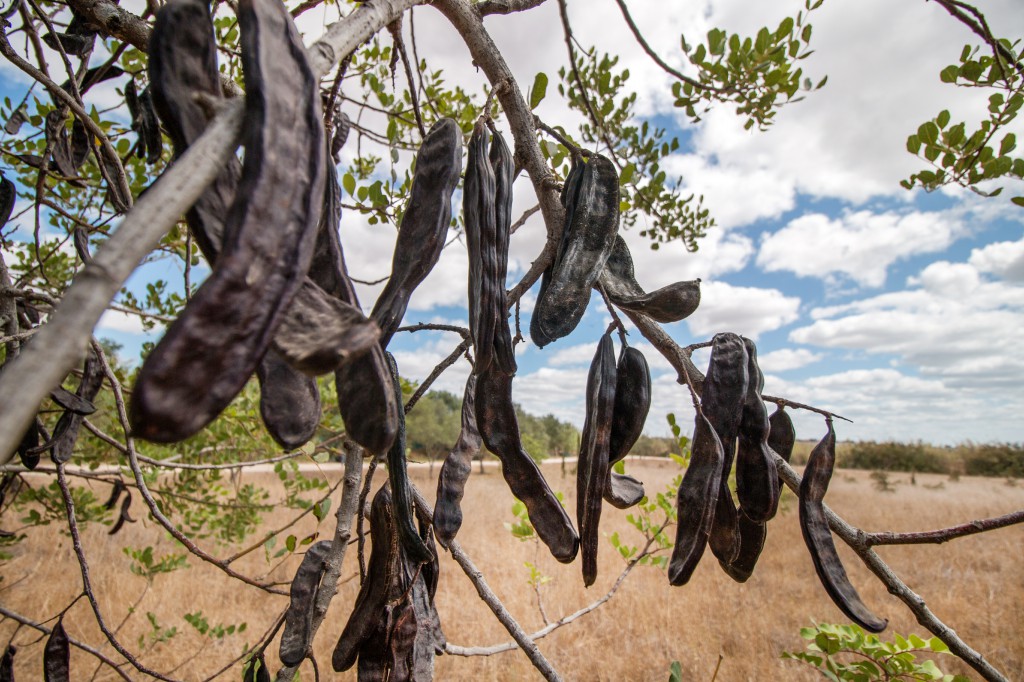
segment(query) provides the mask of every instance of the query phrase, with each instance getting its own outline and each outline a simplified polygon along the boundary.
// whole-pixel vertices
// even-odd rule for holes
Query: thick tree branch
[[[928,531],[900,533],[892,532],[883,532],[865,533],[860,537],[866,546],[917,544],[940,544],[958,538],[1006,527],[1024,522],[1024,509],[1001,516],[978,520],[943,529]]]
[[[482,17],[493,14],[499,14],[503,15],[530,10],[543,4],[548,0],[485,0],[477,5],[477,10]]]

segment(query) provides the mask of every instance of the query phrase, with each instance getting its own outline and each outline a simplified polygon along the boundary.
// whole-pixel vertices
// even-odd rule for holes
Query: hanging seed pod
[[[46,116],[44,128],[47,142],[50,148],[50,154],[53,161],[53,165],[59,173],[65,177],[73,177],[76,173],[72,150],[65,123],[65,116],[64,111],[58,108],[51,111]]]
[[[105,509],[110,510],[114,507],[124,492],[128,489],[121,479],[116,479],[112,487],[111,493],[104,505]]]
[[[877,633],[884,630],[888,621],[877,617],[865,606],[849,579],[836,550],[825,512],[823,502],[835,466],[835,436],[831,418],[826,418],[827,433],[811,452],[805,468],[799,494],[799,514],[801,530],[819,578],[830,598],[845,615],[868,631]]]
[[[779,405],[769,419],[770,428],[768,442],[769,447],[775,452],[781,456],[784,461],[790,462],[796,439],[796,433],[791,419],[783,406]]]
[[[43,665],[45,682],[70,682],[70,644],[61,618],[53,628],[45,644]]]
[[[603,270],[614,243],[619,221],[619,201],[618,176],[614,166],[606,157],[592,153],[586,161],[574,160],[574,166],[581,169],[567,177],[565,189],[566,220],[561,244],[542,286],[531,320],[531,338],[540,348],[572,332],[584,314],[594,285]]]
[[[768,446],[769,422],[766,407],[761,397],[764,381],[764,377],[757,364],[756,345],[745,337],[743,341],[747,352],[749,381],[739,429],[736,468],[737,497],[741,512],[752,521],[764,523],[773,518],[777,510],[779,498],[778,479],[774,461],[774,454]]]
[[[700,560],[708,543],[720,487],[721,473],[724,457],[720,440],[706,417],[698,411],[691,449],[691,460],[677,491],[677,514],[678,522],[675,543],[669,565],[669,583],[674,586],[679,586],[687,583]]]
[[[679,321],[686,318],[696,310],[700,302],[700,279],[677,282],[647,294],[635,279],[633,261],[627,245],[620,235],[616,237],[612,250],[606,264],[602,281],[609,299],[620,308],[633,312],[642,313],[661,323],[669,323]]]
[[[495,216],[496,238],[495,242],[496,270],[494,302],[496,306],[496,319],[494,335],[494,360],[502,371],[509,375],[514,375],[517,369],[511,332],[508,320],[508,309],[507,292],[505,288],[511,232],[513,195],[512,190],[515,178],[515,164],[513,156],[500,132],[496,130],[492,134],[489,158],[495,177]]]
[[[584,586],[590,587],[597,577],[597,557],[602,498],[607,485],[611,457],[609,447],[617,395],[616,389],[617,373],[612,337],[610,332],[606,332],[601,339],[589,370],[586,393],[586,415],[582,432],[577,471],[577,522],[580,538]]]
[[[12,215],[16,199],[16,188],[13,182],[0,173],[0,227],[4,227]]]
[[[315,604],[321,581],[326,568],[326,557],[332,545],[331,541],[321,541],[310,546],[303,558],[290,586],[290,603],[285,615],[285,622],[280,645],[280,659],[283,664],[290,667],[297,667],[306,656],[312,644],[312,622],[315,610]]]
[[[4,128],[5,132],[11,135],[17,135],[21,127],[28,119],[25,106],[23,104],[21,107],[14,111],[5,123]]]
[[[406,426],[404,409],[399,408],[398,413],[398,425],[397,434],[387,454],[388,473],[393,499],[395,522],[402,548],[413,562],[417,564],[428,562],[434,559],[432,552],[427,547],[414,526],[414,515],[411,485],[408,477],[406,455]],[[401,405],[402,392],[397,365],[391,353],[386,353],[392,379],[392,386],[397,404]]]
[[[451,219],[451,198],[462,171],[462,133],[454,119],[444,118],[434,124],[423,141],[417,154],[409,201],[401,221],[393,257],[391,275],[375,304],[371,316],[381,329],[380,344],[385,349],[400,324],[413,291],[427,276],[439,259]]]
[[[40,459],[40,440],[48,440],[43,434],[43,427],[40,419],[37,416],[27,429],[20,442],[17,451],[20,460],[23,466],[30,470],[34,470],[38,466]]]
[[[63,463],[70,460],[84,416],[82,409],[75,410],[67,409],[57,422],[51,456],[55,463]],[[96,410],[92,403],[98,394],[104,378],[102,363],[94,350],[90,348],[85,360],[82,379],[75,395],[79,400],[88,404],[89,409],[84,415]]]
[[[271,437],[285,450],[292,450],[302,446],[312,438],[320,421],[321,411],[320,393],[315,380],[293,369],[274,348],[269,348],[255,369],[261,392],[259,405],[261,417]]]
[[[13,665],[14,657],[18,649],[12,645],[8,645],[7,649],[0,659],[0,682],[14,682]]]
[[[461,527],[463,516],[460,504],[464,494],[465,486],[471,471],[472,460],[479,454],[482,441],[476,422],[475,407],[476,375],[472,373],[467,381],[461,411],[461,430],[457,442],[444,461],[439,474],[436,499],[433,518],[433,529],[439,543],[447,549]]]
[[[126,490],[125,493],[125,497],[122,501],[118,518],[108,532],[108,535],[114,535],[119,532],[125,523],[133,523],[136,521],[130,517],[129,512],[132,500],[132,494]]]
[[[333,119],[334,126],[331,144],[331,153],[332,157],[336,163],[340,162],[340,152],[347,140],[351,127],[351,122],[347,114],[340,112]]]
[[[131,419],[136,436],[159,442],[174,442],[195,433],[215,418],[242,388],[264,354],[289,302],[300,288],[312,254],[324,188],[324,138],[317,80],[307,61],[304,45],[285,7],[270,0],[243,0],[239,5],[243,69],[246,76],[245,161],[237,193],[225,222],[223,247],[213,271],[143,364],[132,396]],[[282,162],[295,159],[306,159],[302,164]]]
[[[625,458],[641,434],[651,406],[651,378],[648,364],[642,353],[633,347],[623,346],[618,363],[614,406],[609,444],[610,466]],[[609,471],[604,498],[618,508],[625,509],[639,502],[645,496],[642,483],[631,477]]]
[[[486,448],[496,455],[502,463],[502,474],[514,496],[525,503],[530,520],[539,536],[557,560],[563,563],[571,563],[579,551],[579,539],[568,516],[544,478],[537,465],[523,447],[512,397],[512,377],[493,367],[478,376],[475,400],[477,424]]]
[[[731,563],[739,550],[738,513],[728,485],[729,476],[734,459],[740,423],[749,381],[747,352],[740,336],[730,333],[724,333],[713,336],[711,357],[701,396],[702,410],[718,436],[722,446],[724,458],[720,478],[720,485],[709,544],[715,556],[725,563]]]
[[[505,311],[500,309],[502,302],[497,295],[499,290],[504,293],[504,280],[498,281],[498,272],[495,215],[495,177],[488,155],[487,129],[482,120],[477,120],[469,145],[467,166],[463,194],[465,233],[469,264],[468,291],[469,325],[474,347],[475,359],[474,372],[479,373],[490,367],[494,352],[494,335],[499,316],[504,319]]]

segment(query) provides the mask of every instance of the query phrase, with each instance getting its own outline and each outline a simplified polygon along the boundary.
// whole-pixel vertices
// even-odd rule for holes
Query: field
[[[681,662],[684,680],[710,681],[720,661],[717,681],[822,679],[807,667],[779,659],[780,651],[803,649],[799,629],[814,622],[845,622],[818,582],[800,535],[794,497],[787,496],[779,516],[771,524],[767,545],[752,579],[742,586],[728,579],[708,552],[689,585],[672,589],[661,569],[637,566],[608,603],[539,641],[540,648],[567,680],[665,680],[672,660]],[[174,543],[147,519],[110,538],[101,524],[89,525],[83,537],[100,606],[112,628],[125,621],[118,638],[140,653],[140,661],[179,680],[202,680],[210,676],[271,628],[287,600],[227,579],[221,572],[189,556],[191,569],[158,576],[151,583],[130,573],[123,547],[153,547],[157,556],[176,551]],[[880,548],[880,554],[949,626],[1013,680],[1024,680],[1024,561],[1024,527],[1017,526],[940,545]],[[606,537],[617,531],[625,543],[638,544],[640,535],[625,521],[626,512],[604,507],[599,579],[589,590],[582,587],[579,564],[559,565],[538,542],[514,540],[503,524],[512,522],[512,498],[494,467],[482,475],[475,466],[464,501],[465,523],[459,539],[496,593],[529,632],[545,626],[537,600],[550,620],[556,620],[604,596],[625,566]],[[1024,509],[1024,488],[1002,480],[917,474],[913,485],[908,474],[889,474],[893,492],[879,492],[869,472],[837,471],[826,502],[842,516],[864,529],[925,530]],[[80,576],[68,536],[52,527],[32,530],[5,568],[0,590],[0,605],[39,620],[51,618],[80,591]],[[443,554],[437,604],[449,643],[465,646],[486,646],[510,640],[456,564]],[[436,660],[436,680],[524,680],[538,677],[521,651],[483,657],[442,656]],[[315,643],[322,679],[355,679],[355,674],[336,675],[329,670],[330,656],[358,590],[356,551],[347,552],[342,585]],[[925,633],[902,603],[888,595],[851,553],[840,547],[852,579],[868,606],[891,622],[886,634]],[[0,644],[15,636],[17,680],[41,679],[42,643],[35,632],[0,623]],[[111,653],[85,600],[79,600],[64,619],[69,635]],[[248,574],[288,583],[298,559],[268,563],[261,549],[240,560],[235,567]],[[626,470],[645,481],[648,491],[662,491],[679,470],[668,461],[631,462]],[[182,616],[199,610],[211,626],[247,623],[245,632],[220,638],[200,635]],[[553,463],[543,467],[553,488],[565,492],[567,508],[575,510],[573,472]],[[96,665],[94,658],[73,649],[72,679],[89,680]],[[414,481],[432,501],[435,484],[427,468],[412,470]],[[532,563],[550,580],[533,591],[526,562]],[[951,657],[935,655],[944,672],[970,672]],[[162,629],[178,628],[168,641],[155,641],[148,612]],[[284,524],[289,516],[282,513],[267,517],[268,528]],[[296,534],[313,532],[315,520],[304,518]],[[233,549],[202,543],[220,557],[230,555]],[[272,474],[246,474],[274,486]],[[238,680],[238,666],[216,679]],[[277,663],[275,642],[267,652],[274,669]],[[101,669],[96,680],[120,679]],[[321,533],[330,534],[334,521],[322,525]],[[96,495],[103,498],[109,488],[97,485]],[[307,663],[301,679],[314,679]]]

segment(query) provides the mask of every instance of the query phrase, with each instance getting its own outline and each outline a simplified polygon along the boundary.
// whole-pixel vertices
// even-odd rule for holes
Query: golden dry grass
[[[709,681],[721,655],[720,681],[821,679],[808,668],[779,658],[780,651],[803,649],[798,630],[814,621],[845,622],[819,585],[800,535],[794,498],[771,524],[768,543],[754,576],[743,586],[731,581],[708,553],[688,586],[671,588],[662,570],[638,566],[609,603],[539,642],[542,651],[568,680],[665,680],[672,660],[680,660],[686,680]],[[273,623],[287,601],[227,579],[222,573],[190,556],[191,569],[157,577],[152,586],[131,573],[121,547],[153,545],[158,554],[175,551],[174,543],[150,521],[130,525],[111,540],[102,526],[92,525],[84,533],[95,589],[108,623],[119,624],[138,601],[119,636],[133,650],[150,629],[145,613],[153,612],[163,627],[178,626],[179,634],[168,643],[148,644],[139,657],[145,664],[185,680],[200,680],[229,661]],[[1024,643],[1018,633],[1024,622],[1024,527],[1013,527],[936,546],[882,547],[880,553],[953,629],[1014,680],[1024,680]],[[505,529],[513,499],[494,468],[482,476],[474,469],[464,503],[466,522],[459,539],[511,612],[531,631],[544,626],[524,562],[533,562],[552,580],[540,589],[546,614],[555,620],[592,602],[607,592],[624,565],[606,539],[602,540],[597,584],[584,590],[578,564],[557,564],[537,542],[517,542]],[[867,472],[838,471],[826,500],[837,512],[866,529],[918,530],[941,527],[1024,508],[1024,487],[1011,487],[1001,480],[918,475],[912,486],[907,475],[892,475],[896,493],[877,493]],[[6,567],[0,600],[6,607],[40,620],[52,617],[80,591],[80,578],[68,537],[52,528],[33,530]],[[437,602],[446,636],[455,645],[490,645],[509,639],[455,563],[444,554]],[[436,680],[523,680],[537,677],[524,655],[516,651],[488,657],[438,657]],[[901,602],[890,596],[845,547],[840,549],[852,579],[868,606],[891,621],[886,635],[924,632]],[[336,675],[329,670],[330,656],[358,590],[357,579],[342,584],[315,645],[323,679],[354,679],[354,674]],[[24,628],[15,635],[17,680],[41,679],[42,641]],[[109,651],[84,599],[74,606],[64,622],[71,636]],[[246,633],[217,640],[202,637],[182,620],[183,613],[201,611],[211,623],[248,623]],[[269,567],[260,550],[239,562],[237,569],[287,583],[298,563],[297,557]],[[663,490],[677,469],[669,462],[630,463],[628,471],[644,480],[650,490]],[[604,536],[618,531],[625,541],[640,540],[621,512],[607,506],[601,522]],[[553,488],[565,492],[567,508],[574,509],[574,478],[551,465],[544,467]],[[96,659],[75,650],[72,657],[73,679],[90,679]],[[431,500],[435,485],[427,470],[415,470],[413,479]],[[970,672],[949,656],[936,661],[945,672]],[[349,551],[342,576],[356,574],[356,552]],[[15,629],[9,620],[0,627],[0,642],[8,641]],[[312,532],[314,520],[301,521],[296,533]],[[268,517],[269,528],[285,522],[287,514]],[[240,679],[237,666],[219,679]],[[269,649],[271,665],[276,668],[276,641]],[[105,669],[95,679],[118,679]],[[273,476],[253,474],[272,487]],[[212,547],[218,555],[227,556],[232,549]],[[302,679],[313,679],[307,666]]]

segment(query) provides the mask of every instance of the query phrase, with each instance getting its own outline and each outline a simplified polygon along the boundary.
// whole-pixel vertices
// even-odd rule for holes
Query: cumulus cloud
[[[990,273],[1004,280],[1016,282],[1024,281],[1024,239],[1014,242],[999,242],[990,244],[982,248],[973,250],[968,263],[980,272]]]
[[[801,299],[788,296],[777,290],[734,286],[722,281],[702,282],[701,306],[686,321],[692,333],[697,337],[707,337],[717,332],[731,331],[755,340],[763,333],[777,329],[793,322],[797,319]]]
[[[794,349],[785,348],[758,355],[758,363],[763,372],[781,372],[801,368],[819,361],[824,357],[822,354],[813,352],[807,349],[801,348]]]
[[[796,218],[780,230],[763,237],[756,263],[767,272],[788,271],[802,277],[845,278],[865,287],[879,287],[885,284],[888,267],[897,261],[918,254],[941,252],[966,231],[964,223],[950,213],[898,212],[875,213],[867,210],[844,213],[836,219],[820,213],[806,214]]]
[[[113,331],[136,335],[143,335],[148,334],[138,316],[114,310],[108,310],[103,313],[97,325],[98,331]]]

